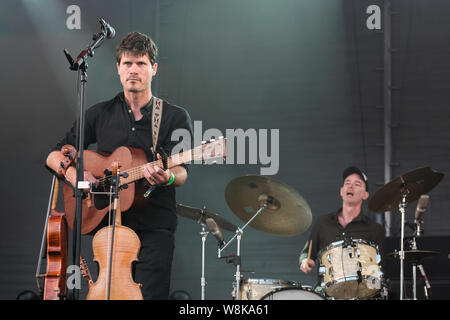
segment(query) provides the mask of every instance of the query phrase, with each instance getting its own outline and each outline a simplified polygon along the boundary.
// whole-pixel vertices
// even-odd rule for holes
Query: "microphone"
[[[428,204],[429,200],[429,195],[421,195],[421,196],[418,202],[415,213],[415,220],[420,220],[421,217],[427,209]]]
[[[218,241],[220,246],[221,247],[225,245],[225,243],[223,235],[219,227],[215,221],[211,218],[207,218],[206,221],[207,227]]]
[[[103,31],[106,31],[106,37],[109,39],[113,38],[115,35],[115,29],[110,25],[103,19],[100,19],[100,23]]]

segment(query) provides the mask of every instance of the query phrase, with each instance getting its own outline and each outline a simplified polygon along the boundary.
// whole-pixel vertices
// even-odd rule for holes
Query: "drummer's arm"
[[[313,225],[309,239],[306,243],[300,255],[299,260],[300,269],[306,274],[310,272],[315,266],[315,261],[317,254],[319,243],[320,242],[319,235],[320,226],[317,222]],[[310,259],[307,258],[310,251]],[[309,246],[312,246],[311,251]]]

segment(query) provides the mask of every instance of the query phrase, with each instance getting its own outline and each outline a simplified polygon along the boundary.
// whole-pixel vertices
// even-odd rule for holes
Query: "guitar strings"
[[[144,177],[143,173],[142,172],[142,166],[143,168],[142,164],[141,166],[130,168],[123,172],[128,174],[128,177],[124,179],[126,180],[132,177],[131,182],[133,182],[139,179]],[[112,175],[107,175],[103,177],[98,179],[98,181],[97,185],[104,188],[109,180],[111,179]],[[200,148],[200,150],[203,154],[203,146],[199,146],[189,151],[191,158],[194,156],[196,151]],[[149,163],[152,165],[156,165],[162,168],[164,167],[161,159],[157,160]],[[184,158],[184,152],[182,152],[179,154],[181,158]],[[171,158],[170,156],[167,161],[171,161],[172,156]]]

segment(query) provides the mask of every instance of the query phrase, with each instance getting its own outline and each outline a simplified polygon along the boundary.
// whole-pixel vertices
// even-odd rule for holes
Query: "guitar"
[[[134,205],[139,206],[143,204],[145,191],[143,183],[135,183],[137,182],[146,181],[141,168],[147,163],[146,153],[141,149],[126,147],[119,147],[111,154],[105,157],[93,151],[89,150],[84,150],[84,169],[91,172],[95,177],[99,179],[99,187],[108,193],[109,189],[108,181],[110,177],[106,172],[110,169],[113,161],[119,161],[121,166],[120,170],[122,177],[119,184],[120,190],[120,208],[123,213]],[[203,163],[217,159],[226,157],[226,139],[220,138],[217,140],[212,140],[190,150],[173,155],[167,158],[166,168],[170,168],[193,161],[200,161]],[[93,192],[88,192],[82,202],[82,221],[81,234],[87,234],[94,230],[100,223],[106,214],[110,209],[109,196],[98,195]],[[63,188],[64,202],[64,209],[69,227],[73,228],[75,214],[76,204],[73,187],[65,183]],[[163,160],[160,159],[149,163],[164,168]]]

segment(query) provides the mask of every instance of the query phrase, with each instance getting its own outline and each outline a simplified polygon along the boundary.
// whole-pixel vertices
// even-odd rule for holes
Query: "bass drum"
[[[300,288],[296,287],[287,287],[281,288],[270,292],[262,297],[261,300],[326,300],[321,296],[314,292],[308,287],[304,287]]]

